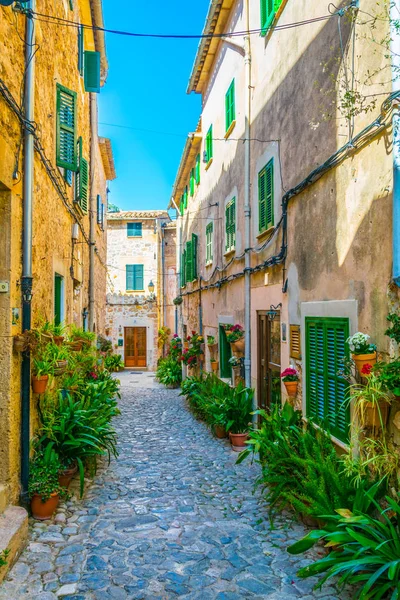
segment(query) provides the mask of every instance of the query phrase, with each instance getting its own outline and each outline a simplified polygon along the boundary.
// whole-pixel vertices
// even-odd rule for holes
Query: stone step
[[[7,564],[0,568],[0,584],[6,574],[21,553],[27,543],[28,535],[28,516],[27,512],[24,508],[16,506],[8,506],[0,516],[0,554],[5,550],[10,550],[7,559]]]

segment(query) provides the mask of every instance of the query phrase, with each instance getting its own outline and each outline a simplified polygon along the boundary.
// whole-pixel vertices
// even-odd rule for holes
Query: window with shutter
[[[180,213],[183,217],[185,207],[184,206],[184,198],[183,193],[180,199],[180,203],[179,207],[180,211]]]
[[[274,222],[274,187],[273,183],[274,173],[274,164],[272,158],[265,167],[259,172],[258,179],[259,212],[259,231],[262,232],[273,226]]]
[[[322,422],[332,435],[347,444],[349,437],[349,427],[350,417],[347,399],[348,383],[338,374],[342,363],[339,361],[349,354],[345,342],[349,334],[349,321],[345,318],[317,318],[307,317],[305,322],[306,330],[306,398],[307,416]]]
[[[84,30],[82,25],[81,24],[78,28],[78,70],[81,76],[83,75],[84,71]]]
[[[260,10],[261,16],[261,35],[265,35],[268,29],[272,23],[274,19],[276,9],[275,6],[275,0],[260,0],[261,4]],[[278,7],[280,6],[282,0],[280,0]]]
[[[187,270],[186,261],[186,250],[182,253],[181,268],[181,287],[185,287],[186,283],[186,268]]]
[[[196,280],[198,277],[198,238],[197,234],[192,233],[192,280]]]
[[[301,360],[301,346],[300,325],[290,325],[290,357]]]
[[[206,148],[207,162],[209,162],[213,157],[213,136],[212,125],[211,125],[207,133],[206,138]]]
[[[195,176],[196,184],[199,185],[200,183],[200,169],[201,163],[200,154],[198,154],[196,158]]]
[[[88,193],[89,171],[89,166],[87,160],[82,156],[83,148],[82,138],[80,137],[77,143],[77,172],[75,180],[76,186],[75,200],[78,204],[82,212],[85,214],[88,212]]]
[[[77,156],[76,152],[77,132],[77,97],[76,93],[58,84],[56,90],[57,97],[56,102],[56,162],[57,166],[61,167],[74,172],[77,172]]]
[[[193,259],[192,242],[191,240],[186,242],[186,276],[185,281],[190,283],[193,279]]]
[[[213,260],[213,223],[209,223],[206,227],[206,265],[211,264]]]
[[[74,6],[73,4],[73,0],[69,0],[69,4],[70,10],[73,10]]]
[[[127,237],[142,237],[142,223],[140,222],[136,222],[132,223],[127,223]]]
[[[235,80],[233,79],[226,94],[225,99],[225,106],[226,128],[227,132],[235,119]]]
[[[231,347],[227,340],[225,326],[220,324],[219,329],[219,351],[220,373],[221,378],[231,378],[232,374],[232,368],[229,361],[232,355]]]
[[[227,252],[233,250],[236,244],[236,213],[235,209],[236,199],[234,198],[227,204],[225,213],[226,229],[226,237],[225,248]]]
[[[186,210],[188,203],[188,188],[186,185],[183,196],[183,201],[184,209]]]
[[[103,202],[101,205],[101,228],[104,232],[105,218],[105,208]]]
[[[190,196],[192,196],[194,195],[195,183],[195,171],[194,167],[191,171],[190,178]]]
[[[126,291],[144,291],[144,267],[141,263],[140,265],[126,265]]]
[[[100,93],[100,53],[93,51],[84,51],[84,84],[86,92]]]

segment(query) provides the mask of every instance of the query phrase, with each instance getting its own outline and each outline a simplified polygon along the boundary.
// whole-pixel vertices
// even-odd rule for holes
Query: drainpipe
[[[177,223],[176,246],[176,297],[180,296],[180,280],[181,258],[182,235],[181,226],[181,219],[180,211],[173,197],[172,197],[171,201],[176,211]],[[179,332],[179,309],[181,316],[181,322],[183,322],[182,315],[182,308],[176,306],[175,313],[175,333],[182,337],[183,333],[183,324],[181,335]],[[179,306],[182,307],[182,304]]]
[[[90,200],[89,213],[89,264],[89,331],[94,332],[95,316],[95,231],[96,223],[94,190],[95,170],[96,143],[97,137],[97,112],[96,95],[90,92],[90,120],[91,124],[90,159],[90,192],[89,196]]]
[[[22,293],[22,331],[31,330],[32,269],[32,213],[34,170],[34,138],[32,132],[25,128],[24,137],[24,171],[23,194],[23,243],[21,289]],[[30,350],[23,353],[21,368],[21,502],[28,505],[29,458],[30,450],[30,393],[31,363]],[[25,62],[26,68],[25,81],[24,106],[25,118],[30,122],[34,122],[34,112],[35,54],[33,50],[35,43],[35,29],[32,17],[27,16]],[[29,8],[34,12],[36,7],[36,0],[31,0]]]
[[[160,230],[161,238],[161,271],[162,293],[162,298],[163,314],[162,323],[165,328],[166,324],[166,284],[165,261],[165,235],[164,226],[161,222]]]
[[[392,215],[393,239],[393,281],[400,288],[400,121],[399,108],[394,108],[392,121],[393,125],[393,211]],[[393,0],[390,5],[391,40],[392,70],[392,87],[393,91],[398,91],[398,81],[400,70],[400,33],[396,26],[400,9],[400,0]]]
[[[251,387],[251,255],[249,250],[251,245],[251,210],[250,199],[251,195],[250,170],[250,149],[251,95],[251,52],[250,35],[248,34],[244,37],[245,57],[244,55],[245,71],[245,92],[246,96],[245,107],[245,154],[244,169],[245,173],[244,194],[245,239],[245,266],[244,270],[245,274],[244,278],[245,294],[245,324],[245,356],[244,360],[245,374],[245,383],[246,387]],[[249,0],[244,0],[244,9],[246,17],[246,31],[249,32],[250,28],[249,5]]]

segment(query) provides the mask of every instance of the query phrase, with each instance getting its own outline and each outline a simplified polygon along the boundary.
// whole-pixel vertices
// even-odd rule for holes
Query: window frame
[[[234,197],[225,205],[225,253],[229,253],[235,250],[236,246],[236,197]]]
[[[144,264],[125,264],[126,278],[126,292],[144,292]],[[136,271],[137,267],[141,267],[141,272],[142,286],[141,288],[137,287],[136,280],[137,276]],[[128,268],[132,268],[132,288],[128,287]]]
[[[235,79],[234,77],[225,95],[225,131],[227,134],[235,120],[236,118],[235,99]]]
[[[128,222],[126,232],[127,230],[127,238],[142,238],[143,236],[143,223],[141,222]],[[140,231],[140,233],[130,233],[130,229],[135,232]],[[136,227],[136,228],[132,226],[136,226],[140,225],[140,228]]]
[[[211,222],[206,225],[206,258],[205,265],[207,266],[212,264],[213,262],[213,222]]]

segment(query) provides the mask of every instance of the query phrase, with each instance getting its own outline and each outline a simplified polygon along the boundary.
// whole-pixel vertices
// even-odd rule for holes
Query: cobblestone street
[[[318,592],[311,591],[315,581],[296,579],[295,571],[307,562],[303,556],[291,557],[285,552],[288,542],[301,536],[305,528],[286,515],[277,520],[271,531],[265,507],[252,492],[258,467],[247,462],[235,467],[236,454],[232,452],[228,442],[215,439],[203,424],[195,420],[176,390],[167,390],[154,382],[154,374],[121,373],[122,388],[121,415],[115,423],[119,433],[119,459],[99,470],[82,503],[74,498],[60,507],[53,521],[45,523],[32,521],[30,543],[0,589],[0,600],[21,600],[27,598],[51,600],[61,597],[71,600],[165,599],[169,598],[235,600],[250,598],[277,600],[346,599],[329,586]]]

